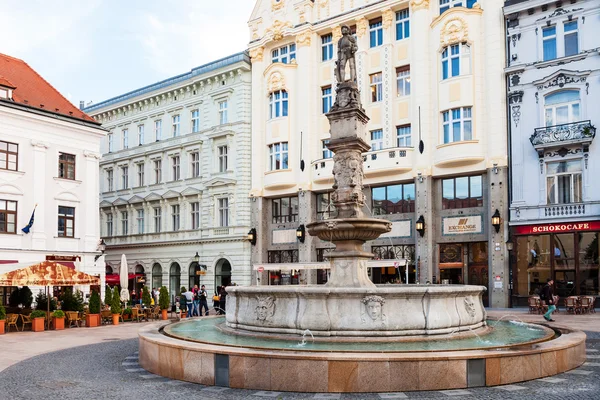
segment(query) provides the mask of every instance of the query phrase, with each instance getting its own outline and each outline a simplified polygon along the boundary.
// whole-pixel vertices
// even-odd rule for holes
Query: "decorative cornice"
[[[31,145],[34,147],[42,149],[47,149],[51,146],[48,143],[36,140],[31,140]]]
[[[394,20],[395,14],[391,9],[384,9],[386,10],[382,10],[382,25],[384,29],[388,29],[392,24]]]
[[[365,17],[361,17],[356,19],[356,31],[357,37],[361,37],[365,35],[368,29],[368,21]]]
[[[418,10],[425,9],[429,9],[429,0],[411,0],[410,3],[411,13]]]
[[[583,85],[586,81],[591,71],[572,71],[561,69],[548,77],[534,82],[533,83],[539,91],[552,88],[557,87],[562,89],[565,85],[576,84]]]
[[[272,0],[271,3],[271,7],[272,11],[277,11],[283,8],[284,6],[284,0]]]
[[[293,27],[292,23],[288,21],[287,22],[283,22],[279,20],[275,20],[272,26],[265,31],[266,36],[267,35],[272,35],[272,37],[273,41],[277,41],[281,40],[285,36],[283,32],[285,28],[289,28]]]
[[[466,22],[463,18],[457,17],[453,17],[446,22],[442,28],[440,35],[440,44],[444,47],[449,45],[468,41],[468,26]]]
[[[257,62],[262,62],[263,60],[264,47],[257,47],[255,48],[250,50],[249,55],[250,53],[251,61],[252,63]]]
[[[93,152],[85,150],[83,153],[84,157],[94,159],[99,160],[101,159],[101,155],[98,153]]]
[[[297,47],[310,46],[311,43],[312,33],[311,31],[306,31],[297,35],[296,40]]]

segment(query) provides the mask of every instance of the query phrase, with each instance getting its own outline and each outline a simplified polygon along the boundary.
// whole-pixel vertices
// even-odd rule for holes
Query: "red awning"
[[[120,283],[120,275],[118,274],[107,274],[105,280],[107,285],[119,285]],[[131,280],[136,278],[137,277],[144,276],[144,274],[137,274],[129,273],[128,276],[128,280]]]

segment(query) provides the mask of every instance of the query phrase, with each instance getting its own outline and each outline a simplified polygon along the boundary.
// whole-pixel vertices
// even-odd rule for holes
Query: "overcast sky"
[[[73,103],[78,106],[80,100],[97,102],[187,71],[195,67],[246,49],[249,37],[247,25],[255,0],[0,0],[0,52],[23,59]]]

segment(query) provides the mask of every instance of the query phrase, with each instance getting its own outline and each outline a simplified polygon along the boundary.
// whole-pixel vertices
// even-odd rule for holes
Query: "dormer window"
[[[12,93],[15,88],[10,82],[1,76],[0,77],[0,99],[3,99],[12,100],[13,93]]]

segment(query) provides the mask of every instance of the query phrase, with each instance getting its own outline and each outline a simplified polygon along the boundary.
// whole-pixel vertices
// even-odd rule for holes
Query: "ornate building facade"
[[[250,224],[250,207],[248,197],[250,186],[250,127],[251,75],[248,55],[244,52],[195,68],[191,71],[90,106],[85,110],[110,131],[102,145],[102,159],[100,163],[100,211],[102,236],[106,243],[107,282],[117,284],[121,255],[126,254],[131,281],[129,285],[137,290],[144,284],[153,287],[167,286],[172,298],[179,293],[181,287],[205,284],[210,294],[220,284],[247,284],[250,280],[250,246],[246,239]]]
[[[249,22],[252,69],[252,226],[256,233],[256,242],[252,249],[252,260],[255,265],[255,278],[260,284],[321,283],[327,281],[327,270],[311,263],[325,261],[332,244],[306,235],[303,227],[310,222],[335,216],[330,197],[334,180],[332,153],[325,147],[329,138],[329,125],[325,115],[332,106],[336,90],[334,67],[342,26],[348,26],[357,41],[356,68],[361,101],[370,120],[367,126],[371,149],[364,154],[367,214],[393,221],[392,231],[365,246],[378,260],[369,271],[373,282],[441,282],[481,284],[490,288],[484,302],[500,307],[508,305],[505,215],[507,211],[507,146],[505,101],[505,85],[503,80],[504,38],[501,3],[496,1],[362,0],[258,0]],[[271,269],[269,264],[290,263],[290,269]]]
[[[511,260],[513,304],[525,304],[529,295],[538,294],[548,278],[555,280],[555,292],[562,297],[573,295],[597,295],[599,291],[600,186],[593,184],[593,173],[600,170],[598,142],[594,140],[598,119],[597,112],[600,101],[600,28],[597,22],[600,16],[600,4],[596,1],[530,1],[510,0],[505,2],[504,12],[506,23],[506,72],[510,137],[511,181],[510,216],[511,241],[514,245]]]

